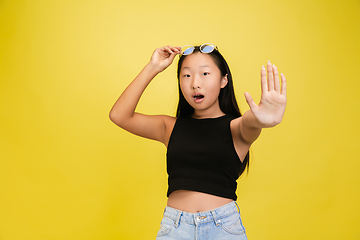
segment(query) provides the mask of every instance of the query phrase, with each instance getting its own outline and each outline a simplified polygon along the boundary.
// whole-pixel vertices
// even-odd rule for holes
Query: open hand
[[[166,47],[157,48],[154,52],[151,58],[150,62],[151,66],[155,68],[158,72],[160,72],[166,69],[173,61],[173,60],[177,54],[181,53],[181,47],[166,46]]]
[[[266,71],[265,66],[262,66],[261,73],[261,91],[262,91],[260,103],[257,106],[250,94],[246,92],[245,95],[246,100],[252,112],[262,127],[273,127],[281,122],[284,114],[287,101],[286,94],[286,81],[285,76],[281,73],[281,88],[280,85],[279,76],[277,67],[275,65],[271,65],[270,60],[267,65],[267,70],[268,76],[266,79]]]

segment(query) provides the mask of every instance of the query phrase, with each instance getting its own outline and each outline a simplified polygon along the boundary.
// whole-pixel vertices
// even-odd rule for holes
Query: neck
[[[224,115],[225,115],[225,113],[221,111],[220,107],[219,107],[215,109],[208,109],[202,110],[194,109],[194,113],[191,116],[191,117],[196,119],[209,118],[215,118],[220,117]]]

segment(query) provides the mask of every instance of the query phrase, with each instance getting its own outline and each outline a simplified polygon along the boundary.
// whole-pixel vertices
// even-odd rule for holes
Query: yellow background
[[[235,88],[242,113],[248,109],[242,93],[249,91],[258,102],[260,95],[260,67],[270,59],[286,76],[288,81],[288,104],[283,123],[275,128],[265,130],[253,146],[250,172],[240,178],[237,192],[243,220],[250,240],[294,239],[360,239],[360,160],[359,156],[360,114],[359,100],[360,88],[359,68],[360,60],[360,0],[337,1],[321,0],[275,1],[166,1],[64,0],[60,1],[0,0],[0,240],[36,240],[155,239],[166,202],[167,178],[165,167],[165,148],[162,144],[134,136],[115,126],[108,118],[110,108],[124,89],[148,61],[154,49],[164,45],[200,44],[206,42],[216,43],[228,62],[235,80]],[[176,62],[151,83],[140,102],[138,111],[150,114],[175,114],[177,98]]]

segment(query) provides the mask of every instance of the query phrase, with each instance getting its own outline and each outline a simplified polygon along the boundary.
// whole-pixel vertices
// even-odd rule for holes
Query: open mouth
[[[200,93],[195,93],[193,96],[194,101],[197,103],[201,103],[203,101],[204,97],[205,96]]]
[[[200,99],[204,98],[204,95],[201,94],[197,94],[192,97],[195,99]]]

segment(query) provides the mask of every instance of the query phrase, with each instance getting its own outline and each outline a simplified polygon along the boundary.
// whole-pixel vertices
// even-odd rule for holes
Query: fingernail
[[[263,66],[262,64],[262,68],[265,68],[264,64]]]
[[[270,63],[270,60],[267,62]]]

